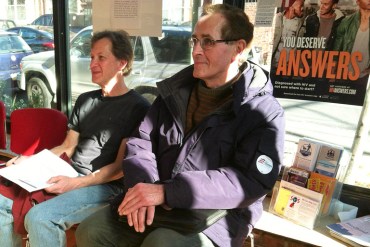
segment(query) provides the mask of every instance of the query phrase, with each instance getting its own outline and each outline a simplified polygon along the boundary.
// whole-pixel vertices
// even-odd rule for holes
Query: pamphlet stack
[[[329,214],[330,205],[333,198],[339,197],[339,192],[341,189],[341,181],[338,181],[338,176],[342,169],[340,169],[340,160],[344,151],[341,147],[305,138],[299,140],[297,148],[297,152],[292,166],[285,168],[281,182],[278,182],[275,186],[272,197],[269,211],[279,216],[311,229],[314,228],[316,221],[319,216],[324,216]]]

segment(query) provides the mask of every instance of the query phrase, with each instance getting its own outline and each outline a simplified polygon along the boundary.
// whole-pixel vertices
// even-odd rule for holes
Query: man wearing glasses
[[[207,6],[194,29],[190,42],[193,47],[192,53],[194,64],[158,84],[159,95],[136,132],[127,142],[126,156],[123,163],[125,197],[119,203],[118,210],[112,213],[110,206],[98,211],[80,224],[76,233],[78,247],[91,246],[139,246],[143,247],[212,246],[240,246],[262,214],[262,201],[267,193],[272,189],[278,176],[283,157],[284,129],[284,111],[272,94],[272,86],[267,73],[258,66],[243,60],[243,52],[250,46],[253,36],[253,26],[244,12],[240,9],[222,4]],[[167,227],[156,227],[154,223],[161,207],[168,210],[177,209],[227,209],[227,215],[200,232],[185,234]],[[127,222],[120,222],[118,215],[127,217]]]

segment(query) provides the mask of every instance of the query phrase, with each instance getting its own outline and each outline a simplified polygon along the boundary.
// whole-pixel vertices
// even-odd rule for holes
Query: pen
[[[18,155],[12,163],[14,166],[15,163],[22,155]]]

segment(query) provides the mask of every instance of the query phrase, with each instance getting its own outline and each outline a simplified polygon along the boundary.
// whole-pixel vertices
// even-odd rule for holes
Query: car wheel
[[[33,77],[27,83],[27,95],[29,103],[32,107],[37,108],[45,107],[46,108],[51,108],[51,104],[52,96],[49,91],[43,80],[39,78]]]

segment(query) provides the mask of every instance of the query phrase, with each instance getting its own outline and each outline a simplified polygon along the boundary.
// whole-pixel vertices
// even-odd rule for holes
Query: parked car
[[[53,26],[53,14],[45,14],[43,15],[42,15],[38,17],[33,21],[32,20],[31,25],[42,26]]]
[[[15,27],[16,25],[16,24],[13,20],[5,19],[0,19],[0,30],[5,30],[9,28]]]
[[[16,27],[8,29],[7,31],[16,33],[22,37],[27,43],[35,53],[37,53],[43,51],[54,50],[54,35],[46,31],[37,29],[32,27],[28,27],[26,26],[24,27]]]
[[[69,29],[71,33],[71,37],[75,36],[74,35],[85,27],[89,25],[91,25],[91,21],[86,20],[84,15],[78,15],[70,12],[69,17]],[[29,24],[29,26],[38,27],[38,28],[53,27],[53,14],[45,14],[38,17],[33,21]]]
[[[135,89],[146,97],[151,101],[155,98],[157,94],[155,82],[168,77],[174,74],[181,69],[191,64],[191,53],[188,41],[191,35],[191,28],[171,27],[163,27],[162,37],[131,37],[134,50],[134,60],[133,69],[130,75],[124,79],[128,87]],[[19,88],[26,91],[30,101],[35,96],[42,100],[44,107],[50,107],[52,102],[55,101],[56,87],[54,51],[48,51],[42,52],[26,57],[22,61],[22,72],[19,79]],[[98,88],[95,84],[91,82],[91,75],[89,67],[90,61],[90,45],[93,28],[89,26],[80,31],[71,41],[70,45],[71,79],[72,101],[74,102],[77,97],[80,93]]]
[[[4,31],[0,31],[0,82],[3,84],[0,86],[6,89],[13,88],[17,87],[17,76],[20,72],[20,63],[22,58],[27,56],[33,53],[32,50],[24,40],[18,35],[14,33]]]

